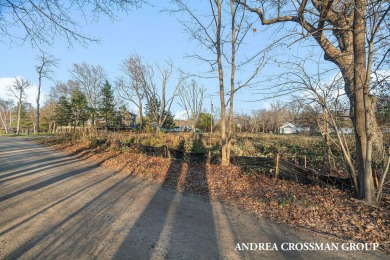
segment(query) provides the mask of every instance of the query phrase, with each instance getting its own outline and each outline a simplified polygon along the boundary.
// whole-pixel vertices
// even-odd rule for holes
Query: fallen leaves
[[[217,165],[191,164],[182,161],[163,158],[146,156],[130,149],[124,151],[106,148],[91,148],[85,143],[61,143],[51,140],[45,140],[46,143],[56,149],[61,149],[72,155],[77,155],[78,158],[91,160],[106,167],[116,170],[122,174],[130,174],[146,180],[152,181],[162,185],[167,185],[179,191],[196,193],[208,198],[222,200],[253,211],[262,216],[270,218],[276,221],[302,227],[337,236],[341,238],[367,242],[375,242],[380,244],[381,248],[390,253],[390,197],[386,195],[380,208],[370,207],[359,201],[352,198],[352,194],[345,191],[313,185],[305,185],[289,181],[272,179],[260,173],[252,173],[248,174],[238,167],[234,166],[228,167],[221,167]]]

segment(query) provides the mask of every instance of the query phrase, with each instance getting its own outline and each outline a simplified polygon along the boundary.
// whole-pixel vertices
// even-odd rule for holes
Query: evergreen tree
[[[72,110],[71,106],[65,96],[61,96],[58,101],[56,105],[55,112],[55,120],[57,124],[61,126],[61,127],[65,125],[66,126],[70,123],[71,119]]]
[[[113,125],[113,121],[115,121],[116,116],[115,109],[115,105],[113,91],[111,86],[107,80],[103,86],[101,100],[99,106],[99,111],[101,116],[105,119],[106,125],[106,126],[111,125]]]
[[[207,113],[200,113],[198,121],[195,127],[205,132],[207,132],[211,131],[211,114]],[[215,128],[215,125],[213,121],[213,128]]]
[[[158,121],[160,121],[160,113],[161,105],[160,101],[156,98],[151,102],[153,102],[151,105],[148,101],[145,106],[145,113],[146,117],[150,120],[147,121],[153,122],[157,124]],[[174,128],[175,124],[174,121],[173,116],[170,111],[163,111],[162,115],[163,119],[165,116],[165,119],[161,127],[166,128],[170,128],[168,129]]]
[[[165,114],[167,115],[162,127],[165,128],[171,129],[175,127],[174,118],[170,111],[166,112],[165,110],[164,112],[164,116]]]
[[[147,102],[145,106],[145,116],[149,118],[151,120],[153,120],[154,116],[154,114],[158,114],[160,110],[161,104],[159,100],[155,97],[150,101],[152,102]],[[157,110],[156,112],[154,111]]]
[[[71,101],[72,119],[75,127],[80,124],[84,126],[85,121],[88,120],[89,116],[88,111],[89,113],[88,103],[85,94],[82,92],[77,88],[72,92],[71,97]]]

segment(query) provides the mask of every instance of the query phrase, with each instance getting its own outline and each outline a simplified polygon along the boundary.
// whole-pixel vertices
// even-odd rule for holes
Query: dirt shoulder
[[[266,258],[283,259],[292,257],[307,258],[383,259],[387,256],[379,251],[347,250],[348,241],[278,224],[266,218],[258,218],[259,215],[271,217],[280,222],[285,221],[286,215],[293,221],[304,198],[307,203],[313,203],[311,209],[314,213],[318,203],[322,207],[325,201],[318,200],[317,204],[309,197],[317,192],[317,187],[306,187],[293,183],[272,180],[258,175],[248,175],[233,167],[226,169],[211,165],[189,165],[183,162],[151,157],[119,150],[114,147],[103,148],[90,148],[84,145],[53,145],[49,148],[16,138],[0,137],[0,244],[0,258],[11,259],[95,258],[138,259],[189,258],[215,259]],[[388,214],[384,209],[371,209],[352,200],[338,191],[330,189],[326,198],[334,197],[335,202],[342,198],[364,214]],[[338,245],[340,250],[290,250],[292,246],[321,244]],[[291,192],[294,185],[301,189],[301,194],[289,203],[285,200],[282,190]],[[265,246],[260,250],[244,250],[242,243],[253,243]],[[380,230],[380,235],[388,235],[387,231]],[[307,222],[311,217],[302,216]],[[220,203],[221,199],[230,203]]]

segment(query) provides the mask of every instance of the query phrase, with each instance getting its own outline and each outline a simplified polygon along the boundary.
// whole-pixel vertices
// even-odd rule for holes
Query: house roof
[[[279,128],[296,128],[296,126],[288,122],[286,123]]]

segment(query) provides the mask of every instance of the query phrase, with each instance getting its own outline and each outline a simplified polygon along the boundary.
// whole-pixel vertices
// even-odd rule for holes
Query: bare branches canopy
[[[35,46],[41,47],[45,45],[51,45],[56,37],[64,38],[70,46],[74,42],[85,44],[91,41],[97,41],[97,39],[82,33],[81,28],[83,25],[79,23],[78,17],[83,15],[86,20],[97,19],[102,15],[108,16],[114,20],[116,11],[128,11],[134,8],[140,7],[146,1],[142,0],[97,1],[93,0],[59,1],[49,0],[37,1],[9,0],[0,2],[0,34],[3,42],[11,44],[21,44],[28,42]]]

